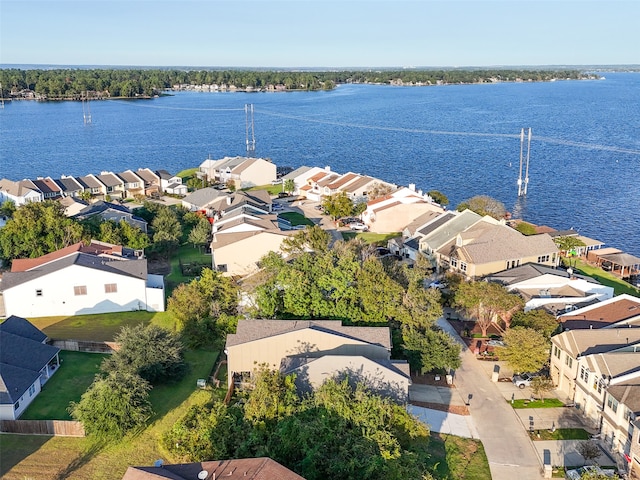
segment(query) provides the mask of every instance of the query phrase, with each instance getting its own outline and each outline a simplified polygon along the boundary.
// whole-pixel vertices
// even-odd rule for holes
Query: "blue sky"
[[[0,64],[13,64],[257,67],[377,67],[632,64],[640,64],[640,0],[504,0],[500,1],[462,0],[371,0],[219,1],[215,0],[179,1],[145,0],[111,1],[89,0],[0,0]]]

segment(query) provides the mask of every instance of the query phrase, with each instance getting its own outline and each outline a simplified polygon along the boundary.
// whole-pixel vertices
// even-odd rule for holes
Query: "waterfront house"
[[[38,190],[43,193],[43,199],[48,200],[55,199],[63,195],[63,193],[61,189],[54,180],[49,177],[40,177],[34,180],[31,180],[31,184]]]
[[[76,179],[82,186],[84,190],[89,192],[93,196],[99,196],[107,194],[107,188],[96,176],[92,174],[85,175],[87,176],[76,177]]]
[[[562,328],[566,330],[581,329],[604,329],[622,327],[640,327],[640,298],[635,297],[627,294],[622,294],[607,300],[569,311],[558,316],[558,320],[561,324]]]
[[[16,182],[6,179],[0,179],[0,204],[6,201],[10,201],[14,203],[16,207],[27,203],[43,201],[45,196],[29,181],[24,180]]]
[[[138,168],[135,173],[143,181],[144,187],[144,196],[151,196],[157,194],[161,192],[161,183],[160,178],[158,175],[148,168]]]
[[[543,308],[555,316],[577,308],[613,298],[614,291],[612,287],[603,285],[593,278],[576,274],[572,271],[554,268],[534,263],[528,263],[517,267],[488,275],[485,280],[501,283],[510,291],[519,293],[525,300],[525,311],[539,308]]]
[[[230,182],[234,184],[236,189],[240,189],[249,188],[258,185],[267,185],[277,179],[277,166],[269,160],[260,158],[240,157],[225,157],[218,160],[207,159],[200,165],[199,170],[206,177],[209,182],[215,182],[226,184]]]
[[[106,195],[107,195],[113,198],[125,198],[125,182],[113,172],[109,172],[103,171],[100,175],[96,175],[96,177],[106,188]]]
[[[102,221],[112,221],[116,223],[124,221],[130,225],[141,230],[146,233],[147,231],[147,222],[143,219],[134,215],[127,207],[120,205],[100,200],[87,206],[71,217],[81,221],[88,220],[94,217],[98,217]]]
[[[340,320],[268,320],[240,319],[235,333],[227,336],[225,352],[227,356],[228,382],[239,384],[253,376],[256,370],[264,367],[285,372],[296,372],[298,376],[298,386],[303,389],[317,387],[328,377],[345,375],[353,381],[362,380],[382,394],[402,402],[408,398],[409,377],[405,362],[395,363],[390,360],[391,338],[389,327],[371,327],[343,326]]]
[[[132,198],[140,195],[144,195],[145,190],[144,185],[144,181],[135,173],[131,170],[125,170],[127,171],[117,173],[117,177],[121,179],[124,183],[124,190],[126,198]]]
[[[162,276],[148,274],[146,261],[141,252],[102,242],[93,241],[87,246],[81,242],[43,256],[31,259],[17,259],[13,261],[11,271],[4,273],[0,286],[6,314],[27,317],[55,316],[113,312],[123,312],[135,310],[164,311],[164,284]]]
[[[40,392],[42,387],[57,370],[60,365],[59,354],[60,349],[46,344],[47,336],[32,324],[22,317],[10,316],[0,324],[0,420],[17,420]]]
[[[564,237],[569,237],[581,241],[584,245],[575,247],[569,252],[565,251],[561,251],[562,256],[587,256],[589,252],[603,248],[604,242],[580,235],[577,231],[572,229],[568,230],[560,230],[562,231],[554,230],[547,233],[555,240]]]
[[[176,175],[171,175],[168,171],[164,170],[157,170],[156,173],[160,179],[160,184],[162,191],[169,194],[180,195],[187,195],[188,191],[188,187],[182,183],[182,178]]]
[[[61,190],[64,197],[77,197],[81,196],[82,192],[84,191],[84,187],[72,176],[64,176],[64,175],[60,178],[54,180],[55,182]]]
[[[331,170],[328,166],[324,168],[303,166],[283,176],[281,180],[285,181],[290,179],[294,181],[295,187],[294,194],[299,195],[304,195],[301,189],[304,187],[310,188],[308,181],[310,178],[322,172],[328,172]]]
[[[206,187],[190,193],[181,199],[182,206],[189,211],[200,211],[209,217],[213,217],[219,210],[221,205],[226,204],[227,202],[228,193],[223,192],[212,187]]]
[[[222,216],[226,216],[231,215],[238,211],[249,212],[258,215],[265,215],[270,213],[272,209],[272,200],[269,194],[266,190],[258,190],[256,191],[247,192],[243,191],[235,192],[231,195],[226,197],[226,205],[221,204],[220,209]]]

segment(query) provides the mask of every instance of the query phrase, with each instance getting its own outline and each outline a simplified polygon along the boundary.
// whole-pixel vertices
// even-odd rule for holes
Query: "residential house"
[[[379,186],[386,186],[393,190],[398,189],[397,185],[389,183],[373,177],[367,176],[360,176],[360,177],[344,186],[341,190],[347,194],[354,202],[367,201],[372,188],[376,188]]]
[[[304,389],[316,387],[329,377],[345,375],[354,381],[365,381],[372,388],[399,401],[406,401],[410,381],[405,362],[395,363],[390,361],[391,337],[389,327],[365,327],[343,326],[340,320],[266,320],[240,319],[235,333],[227,336],[226,349],[229,385],[233,382],[239,383],[255,374],[256,369],[265,368],[298,373],[298,386]]]
[[[160,185],[162,191],[169,194],[182,195],[182,196],[187,195],[188,191],[188,187],[182,183],[182,178],[176,175],[171,175],[168,171],[164,170],[159,170],[155,172],[160,179]]]
[[[416,218],[403,229],[401,235],[388,240],[387,246],[393,254],[401,256],[416,261],[418,257],[420,248],[419,241],[422,235],[419,230],[437,219],[437,218],[445,216],[445,212],[429,211]]]
[[[40,177],[30,181],[33,186],[42,193],[45,200],[55,199],[63,195],[63,193],[61,189],[54,180],[49,177],[44,178]]]
[[[93,196],[107,195],[107,188],[93,173],[88,175],[75,178],[82,187],[83,187],[84,191],[87,191]]]
[[[54,180],[55,182],[61,190],[64,197],[80,197],[85,188],[72,176],[64,176],[64,175],[60,178]]]
[[[481,277],[507,269],[515,268],[526,263],[536,263],[551,266],[556,266],[558,261],[558,249],[549,234],[542,234],[526,236],[515,230],[488,217],[483,217],[482,221],[476,223],[462,231],[437,250],[437,254],[440,264],[471,279]]]
[[[580,235],[577,231],[571,229],[569,230],[564,230],[560,231],[556,230],[548,233],[554,240],[560,237],[569,237],[574,238],[584,243],[584,245],[574,247],[571,252],[562,251],[562,255],[587,256],[589,252],[603,248],[604,242]]]
[[[301,188],[304,187],[309,187],[308,180],[319,173],[324,172],[329,172],[331,167],[320,168],[322,167],[314,167],[302,166],[283,176],[281,179],[286,182],[286,180],[293,180],[295,185],[295,189],[293,193],[299,195],[303,195]]]
[[[10,316],[4,322],[0,323],[0,420],[17,420],[28,406],[40,392],[41,388],[56,371],[60,365],[59,354],[60,349],[46,344],[47,336],[25,319],[17,316]]]
[[[534,263],[528,263],[518,267],[495,273],[485,277],[485,280],[501,283],[510,291],[519,293],[525,300],[525,311],[539,308],[543,308],[556,315],[588,305],[612,298],[615,290],[611,287],[603,285],[593,278],[576,274],[572,271],[554,268]]]
[[[126,171],[118,173],[117,176],[119,178],[124,182],[124,186],[125,198],[132,198],[136,196],[143,195],[145,191],[144,182],[138,175],[131,170],[126,170]]]
[[[141,252],[102,242],[93,241],[87,246],[81,242],[37,258],[13,260],[11,271],[4,273],[0,286],[6,314],[27,317],[57,316],[112,312],[124,312],[133,310],[164,311],[164,284],[162,275],[152,275],[147,272],[147,260],[141,257]]]
[[[219,212],[221,207],[227,203],[228,194],[212,187],[206,187],[190,193],[183,198],[182,199],[182,206],[190,211],[200,211],[204,213],[209,217],[214,217]]]
[[[148,168],[138,168],[135,173],[143,181],[144,187],[144,196],[151,196],[157,194],[161,192],[161,181],[158,175]]]
[[[26,180],[16,182],[6,179],[0,179],[0,204],[9,201],[13,202],[17,207],[31,202],[39,202],[44,200],[44,196],[30,181]]]
[[[125,198],[126,194],[125,189],[125,184],[124,180],[119,177],[114,173],[105,171],[95,177],[106,187],[106,195],[107,195],[113,198]]]
[[[223,216],[233,215],[236,211],[250,212],[259,215],[265,215],[271,213],[272,209],[272,200],[269,194],[266,190],[259,190],[248,192],[243,191],[235,192],[231,195],[226,197],[226,205],[221,203],[219,210]]]
[[[604,301],[567,312],[558,316],[558,320],[564,330],[613,328],[624,327],[636,327],[640,326],[640,298],[635,297],[627,294],[622,294]]]
[[[96,217],[103,221],[111,221],[118,223],[123,220],[130,225],[139,229],[146,233],[147,231],[147,224],[146,220],[136,216],[125,206],[101,200],[88,205],[73,216],[77,220],[81,221]]]
[[[68,217],[72,217],[78,214],[82,210],[89,206],[89,203],[80,199],[79,197],[69,196],[65,196],[56,200],[64,207],[64,214]]]
[[[551,375],[559,390],[574,402],[587,424],[599,431],[601,445],[625,467],[637,468],[640,463],[640,451],[632,443],[638,439],[638,420],[640,416],[640,328],[612,328],[596,330],[571,330],[552,337]]]
[[[330,170],[324,169],[307,178],[306,184],[298,189],[301,195],[305,196],[308,199],[314,201],[321,201],[324,194],[324,186],[331,183],[339,178],[339,175],[330,171]]]
[[[361,216],[363,221],[371,232],[380,233],[401,232],[413,221],[427,213],[434,213],[434,217],[444,212],[442,207],[429,201],[426,197],[420,194],[413,189],[402,187],[394,192],[367,203],[367,207]]]
[[[258,185],[266,185],[277,179],[277,166],[269,160],[259,158],[237,157],[223,157],[225,158],[215,161],[208,159],[200,165],[200,171],[205,174],[210,182],[217,182],[225,184],[229,182],[234,183],[236,189],[240,189],[252,187]]]
[[[196,480],[200,479],[209,480],[221,479],[230,480],[304,480],[304,478],[271,459],[267,457],[255,458],[234,459],[226,460],[214,460],[183,464],[166,464],[160,461],[154,467],[129,467],[121,480]]]

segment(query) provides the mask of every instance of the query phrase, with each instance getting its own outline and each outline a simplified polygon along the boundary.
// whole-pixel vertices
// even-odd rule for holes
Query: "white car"
[[[368,227],[364,224],[360,222],[355,222],[350,224],[349,225],[349,226],[351,230],[366,231],[368,230]]]
[[[435,281],[429,284],[429,288],[431,288],[442,289],[447,287],[447,283],[438,281]]]

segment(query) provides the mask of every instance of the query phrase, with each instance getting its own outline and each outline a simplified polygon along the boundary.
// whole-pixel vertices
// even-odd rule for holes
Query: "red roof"
[[[45,264],[65,257],[71,254],[79,252],[96,255],[105,254],[113,254],[122,255],[123,247],[119,245],[115,245],[99,242],[92,241],[88,246],[81,242],[68,246],[59,250],[36,258],[20,259],[13,260],[12,265],[11,272],[24,272]]]

